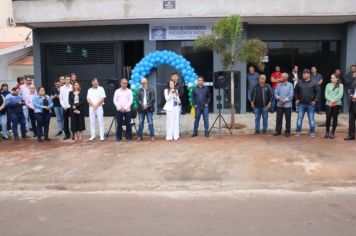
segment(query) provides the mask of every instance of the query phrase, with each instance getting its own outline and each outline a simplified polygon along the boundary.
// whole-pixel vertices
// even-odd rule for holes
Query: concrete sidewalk
[[[239,114],[235,116],[235,122],[244,126],[245,128],[240,129],[236,130],[232,130],[234,134],[250,134],[254,133],[255,122],[253,113],[249,113],[245,114]],[[191,114],[181,115],[181,127],[180,132],[183,136],[192,134],[193,130],[194,122],[194,118]],[[165,136],[166,132],[165,125],[166,127],[166,115],[154,115],[153,119],[154,121],[155,135],[160,136]],[[348,114],[341,114],[339,117],[339,125],[338,130],[346,131],[348,126]],[[270,112],[269,117],[269,130],[272,134],[275,129],[276,117],[276,113],[272,114]],[[316,121],[316,125],[319,126],[325,123],[325,114],[321,115],[316,114],[315,117]],[[105,117],[105,131],[108,131],[113,120],[113,117]],[[53,137],[56,133],[56,122],[55,118],[52,118],[50,132]],[[296,124],[297,114],[293,112],[292,117],[292,132],[295,132]],[[84,132],[85,137],[90,135],[89,118],[86,116],[86,129]],[[209,114],[209,123],[211,127],[218,114]],[[307,116],[305,116],[303,126],[303,130],[307,132],[309,128]],[[230,123],[230,115],[226,114],[223,116],[228,124]],[[201,121],[199,127],[200,132],[203,132],[203,119],[201,116]],[[211,134],[219,134],[218,129],[213,128]],[[317,128],[317,132],[325,133],[324,128]],[[222,134],[229,134],[229,131],[226,129],[222,129]],[[148,130],[147,123],[145,123],[145,128],[143,132],[147,134]],[[136,118],[135,121],[137,130],[138,128],[138,118]],[[115,131],[115,121],[111,130],[111,131]],[[218,127],[218,123],[216,123],[215,127]],[[135,130],[133,127],[133,133]]]

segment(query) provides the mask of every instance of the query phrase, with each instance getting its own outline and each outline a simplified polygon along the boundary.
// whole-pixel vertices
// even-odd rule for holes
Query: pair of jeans
[[[4,137],[8,137],[7,121],[7,115],[6,113],[1,115],[0,116],[0,124],[2,131],[2,136]]]
[[[144,126],[144,122],[146,116],[147,118],[147,122],[149,127],[150,137],[154,137],[154,133],[153,116],[153,112],[149,110],[142,110],[144,111],[140,111],[138,115],[139,115],[139,123],[138,136],[142,138]]]
[[[296,132],[299,133],[300,133],[302,129],[302,125],[304,118],[305,113],[307,113],[309,121],[310,130],[308,131],[311,133],[315,133],[315,121],[314,117],[315,111],[315,106],[310,104],[299,104],[298,109],[297,127]]]
[[[268,115],[269,109],[267,107],[259,108],[255,107],[254,109],[255,119],[255,130],[257,133],[260,132],[260,121],[262,115],[263,123],[263,132],[267,132],[268,128]]]
[[[116,119],[117,123],[116,130],[116,140],[122,140],[122,126],[125,125],[126,131],[126,139],[129,140],[127,141],[132,140],[132,136],[131,121],[131,111],[125,112],[124,113],[119,111],[117,111],[116,114]]]
[[[278,101],[275,97],[275,96],[273,96],[271,106],[271,112],[275,112],[276,110],[277,103]],[[272,94],[274,95],[275,93],[275,89],[271,90],[274,92]]]
[[[35,117],[37,125],[37,136],[38,140],[41,140],[41,137],[44,137],[46,140],[48,137],[50,120],[51,116],[50,113],[35,113]]]
[[[285,120],[286,124],[285,129],[285,133],[290,133],[291,131],[291,118],[292,108],[290,107],[287,108],[283,107],[277,107],[276,127],[276,133],[281,133],[283,122],[283,115],[285,116]]]
[[[193,133],[196,135],[198,134],[199,120],[200,122],[201,115],[203,115],[204,127],[204,133],[207,135],[209,132],[209,110],[208,106],[204,106],[204,107],[197,106],[195,109],[195,116],[194,125],[194,129]]]
[[[332,132],[335,132],[338,122],[338,119],[339,111],[341,107],[340,105],[337,105],[333,107],[327,106],[326,107],[326,132],[329,132],[330,130],[331,120],[333,120],[332,125]]]
[[[56,106],[53,108],[56,116],[57,124],[57,131],[62,133],[64,124],[63,119],[63,110],[60,106]]]
[[[36,137],[37,134],[36,123],[34,110],[29,108],[29,118],[30,120],[33,133]]]
[[[29,108],[26,106],[21,107],[23,108],[24,120],[25,118],[26,127],[27,129],[32,128],[31,125],[29,117]]]
[[[18,138],[18,131],[17,127],[20,123],[21,130],[21,133],[22,137],[26,137],[26,126],[25,117],[23,113],[22,112],[20,113],[10,113],[10,117],[12,125],[12,130],[15,138]]]

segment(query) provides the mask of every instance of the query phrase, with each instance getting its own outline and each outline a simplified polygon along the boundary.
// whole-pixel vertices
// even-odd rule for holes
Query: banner
[[[149,30],[149,36],[150,40],[194,40],[198,37],[206,34],[211,33],[212,27],[212,25],[211,25],[195,23],[193,24],[180,24],[154,25],[150,25]]]

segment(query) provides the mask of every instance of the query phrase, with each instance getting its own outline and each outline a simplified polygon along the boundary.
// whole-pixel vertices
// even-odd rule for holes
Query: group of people
[[[19,139],[18,125],[21,127],[21,138],[28,138],[28,131],[32,131],[40,143],[44,140],[50,141],[49,130],[51,111],[55,113],[57,124],[57,136],[64,135],[63,140],[73,139],[76,143],[82,141],[82,133],[85,129],[84,103],[89,104],[90,141],[96,140],[96,119],[99,125],[99,140],[104,141],[104,111],[103,107],[106,96],[104,88],[100,86],[98,78],[93,78],[91,82],[92,86],[87,92],[85,97],[76,76],[73,72],[71,75],[60,76],[49,93],[47,95],[44,86],[36,89],[31,78],[18,77],[18,83],[9,93],[7,84],[1,85],[0,108],[0,121],[3,139],[9,139],[8,130],[12,130],[15,140]],[[144,121],[147,120],[150,138],[153,142],[155,135],[154,131],[153,116],[155,105],[155,90],[149,87],[147,78],[141,78],[141,87],[137,92],[136,97],[133,97],[133,92],[128,87],[128,80],[124,78],[120,82],[120,87],[115,92],[113,100],[116,110],[116,141],[121,142],[123,134],[122,126],[125,126],[125,136],[128,142],[132,142],[132,132],[131,125],[133,100],[136,99],[138,106],[139,128],[137,134],[137,141],[143,140]],[[179,125],[182,104],[181,99],[184,89],[183,85],[179,82],[179,76],[176,72],[171,75],[164,93],[166,101],[164,108],[167,114],[166,119],[166,140],[179,140]],[[197,110],[193,137],[197,136],[200,116],[204,117],[205,136],[209,137],[208,130],[208,105],[210,101],[210,90],[204,86],[204,79],[199,76],[197,88],[193,92],[193,99]]]
[[[304,69],[301,75],[298,71],[298,66],[293,66],[291,73],[282,73],[279,66],[275,66],[275,71],[271,75],[271,79],[272,87],[267,83],[265,74],[258,74],[253,66],[250,66],[247,78],[249,84],[248,89],[248,98],[255,115],[255,134],[260,134],[260,121],[262,116],[263,123],[262,132],[267,135],[268,129],[268,112],[276,112],[276,128],[273,136],[278,136],[282,134],[283,115],[285,119],[285,136],[289,137],[291,133],[291,118],[293,110],[297,112],[296,136],[301,136],[302,125],[306,112],[309,120],[309,131],[310,137],[315,137],[315,121],[314,116],[315,112],[321,114],[321,86],[323,82],[323,78],[321,74],[317,73],[317,68],[314,66],[309,69]],[[330,82],[326,86],[324,96],[325,96],[326,116],[325,124],[326,128],[324,137],[334,139],[338,121],[338,116],[343,103],[344,93],[346,94],[349,108],[349,128],[348,135],[345,140],[355,140],[356,95],[356,65],[352,65],[349,73],[343,78],[341,78],[341,72],[338,68],[330,77]]]
[[[64,141],[71,138],[76,142],[82,141],[82,133],[85,129],[85,120],[84,111],[85,103],[89,104],[90,141],[96,140],[96,120],[99,125],[99,140],[104,141],[104,108],[106,94],[104,88],[100,86],[98,78],[93,78],[91,82],[92,87],[87,91],[86,98],[76,77],[73,72],[71,75],[60,76],[49,93],[47,94],[44,87],[35,88],[31,78],[18,77],[16,86],[9,91],[7,84],[2,84],[0,100],[0,123],[3,139],[9,139],[8,130],[12,130],[15,140],[19,139],[18,125],[20,125],[21,138],[29,138],[27,131],[31,131],[40,143],[44,140],[49,141],[49,126],[51,118],[51,112],[54,111],[57,122],[57,136],[64,135]],[[302,74],[299,74],[297,66],[293,66],[291,73],[281,73],[279,66],[271,76],[272,87],[266,81],[266,75],[255,72],[255,68],[251,66],[247,75],[248,85],[248,98],[255,115],[255,134],[259,134],[261,115],[263,120],[262,132],[268,134],[268,112],[276,112],[276,128],[273,136],[278,136],[282,134],[283,116],[285,120],[285,136],[289,137],[291,133],[291,118],[293,110],[297,112],[296,136],[300,136],[304,117],[306,112],[309,119],[310,136],[315,138],[315,124],[314,113],[320,111],[321,95],[320,85],[324,82],[322,76],[317,73],[316,66],[310,69],[304,69]],[[155,90],[149,86],[147,79],[143,77],[138,91],[134,93],[128,86],[128,80],[124,78],[120,80],[120,87],[116,90],[112,101],[116,109],[116,141],[122,141],[123,133],[122,127],[125,126],[125,137],[128,142],[132,142],[132,132],[131,125],[134,99],[137,101],[138,107],[139,128],[137,132],[137,141],[143,140],[144,119],[147,119],[150,140],[154,140],[155,133],[153,121],[153,115],[155,107]],[[345,90],[349,107],[349,132],[345,140],[355,140],[356,98],[356,65],[352,65],[350,72],[344,78],[342,83],[341,74],[338,69],[330,77],[331,82],[326,86],[324,95],[326,103],[326,125],[325,138],[334,139],[340,110]],[[173,72],[164,91],[165,103],[163,108],[166,112],[166,140],[180,140],[180,119],[184,86],[180,83],[178,73]],[[209,88],[204,85],[204,78],[199,75],[197,85],[192,92],[192,101],[195,108],[194,128],[192,137],[198,136],[199,121],[203,115],[205,137],[209,137],[209,113],[208,106],[211,101],[211,94]]]

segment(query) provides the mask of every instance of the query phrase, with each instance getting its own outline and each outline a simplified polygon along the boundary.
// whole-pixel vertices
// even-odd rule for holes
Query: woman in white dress
[[[178,140],[179,138],[179,133],[180,105],[179,107],[180,102],[179,93],[177,89],[176,90],[174,81],[170,80],[168,83],[167,87],[164,91],[165,98],[166,102],[164,108],[163,108],[166,112],[166,140],[170,141],[173,140]]]

